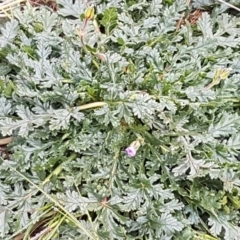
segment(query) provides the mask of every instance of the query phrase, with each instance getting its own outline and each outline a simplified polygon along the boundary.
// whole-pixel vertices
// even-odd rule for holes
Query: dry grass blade
[[[63,206],[56,200],[50,195],[41,188],[31,181],[31,180],[21,173],[16,169],[6,162],[5,163],[7,164],[9,168],[28,182],[44,195],[53,203],[54,203],[56,207],[64,213],[66,214],[66,218],[67,216],[78,228],[82,230],[82,231],[89,239],[98,240],[99,240],[99,238],[97,234],[95,233],[94,234],[86,228],[85,227],[72,213],[65,209],[65,207]],[[94,235],[96,234],[96,236]]]
[[[237,7],[229,3],[222,0],[217,0],[220,2],[227,5],[227,6],[236,10],[240,12],[240,8]]]
[[[11,137],[6,138],[0,139],[0,145],[6,145],[12,142],[13,138]]]
[[[22,3],[27,1],[25,0],[6,0],[1,3],[0,4],[0,18],[11,18],[12,16],[12,10],[21,4]]]

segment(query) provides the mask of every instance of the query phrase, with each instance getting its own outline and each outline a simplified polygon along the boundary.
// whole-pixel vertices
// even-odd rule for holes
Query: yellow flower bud
[[[132,94],[130,97],[131,100],[134,100],[136,98],[137,94]]]
[[[231,69],[229,68],[220,68],[216,70],[213,78],[213,82],[219,83],[220,81],[225,79],[229,76]]]
[[[92,19],[94,16],[94,7],[88,7],[85,11],[85,18],[88,19]]]
[[[214,86],[219,84],[221,80],[225,80],[229,75],[232,69],[230,68],[220,68],[216,70],[214,75],[213,78],[212,82],[207,86],[202,90],[208,90]]]

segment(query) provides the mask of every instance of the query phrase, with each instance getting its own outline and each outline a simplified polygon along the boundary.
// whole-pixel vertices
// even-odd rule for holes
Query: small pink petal
[[[131,157],[135,156],[137,151],[136,150],[134,147],[130,146],[131,147],[126,148],[126,150],[125,150],[128,156]]]

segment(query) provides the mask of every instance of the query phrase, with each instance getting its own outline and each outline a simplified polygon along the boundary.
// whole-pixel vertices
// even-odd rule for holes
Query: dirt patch
[[[52,0],[29,0],[29,2],[33,7],[37,7],[43,5],[48,7],[54,10],[55,11],[57,11],[57,5],[56,1]]]

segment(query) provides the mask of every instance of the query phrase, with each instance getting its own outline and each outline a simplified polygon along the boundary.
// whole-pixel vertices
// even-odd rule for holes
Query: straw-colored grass
[[[13,14],[12,13],[14,8],[21,6],[19,5],[27,1],[29,0],[5,0],[1,3],[0,4],[0,18],[12,18]],[[229,7],[234,9],[238,11],[240,11],[240,9],[237,7],[223,0],[218,0],[219,3],[225,4]],[[187,4],[189,4],[191,0],[187,0]]]
[[[13,9],[19,6],[20,6],[21,3],[26,2],[26,0],[5,0],[1,3],[0,4],[0,18],[11,18],[12,16]]]

